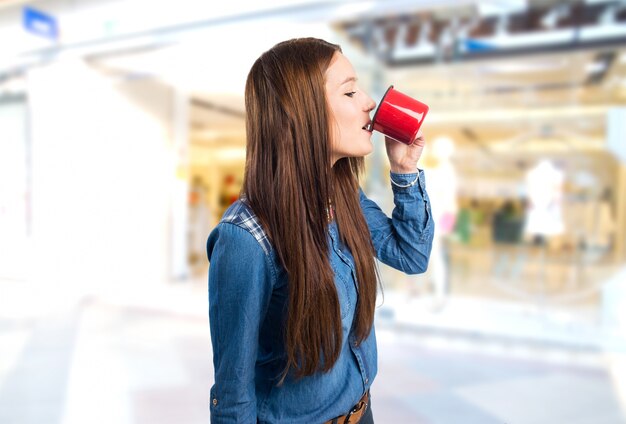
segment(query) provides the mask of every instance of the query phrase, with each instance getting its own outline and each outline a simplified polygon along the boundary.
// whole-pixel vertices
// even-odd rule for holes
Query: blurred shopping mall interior
[[[380,367],[372,392],[374,417],[378,423],[551,423],[601,424],[626,423],[626,0],[425,0],[231,1],[227,2],[119,0],[0,0],[0,423],[206,423],[213,368],[208,323],[206,238],[226,209],[240,195],[246,154],[244,84],[253,60],[279,41],[313,35],[339,44],[359,75],[359,86],[378,102],[389,85],[431,106],[422,128],[428,143],[419,165],[424,170],[437,230],[428,272],[410,277],[379,263],[382,286],[376,314]],[[393,202],[383,136],[373,133],[374,152],[366,157],[366,171],[360,185],[390,216]]]

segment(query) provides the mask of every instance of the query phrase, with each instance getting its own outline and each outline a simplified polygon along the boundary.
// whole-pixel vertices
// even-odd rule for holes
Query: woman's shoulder
[[[247,202],[245,197],[242,197],[229,206],[223,215],[217,227],[225,225],[234,225],[250,233],[261,246],[265,254],[269,255],[272,249],[272,247],[266,233],[263,229],[261,224],[258,218]]]
[[[240,200],[236,200],[225,212],[220,221],[208,236],[206,247],[207,257],[213,269],[220,269],[223,275],[240,276],[246,272],[261,272],[260,269],[265,269],[270,277],[273,285],[276,280],[277,268],[270,244],[255,215],[250,207]]]
[[[225,211],[221,218],[219,223],[232,223],[237,224],[242,222],[248,219],[252,216],[256,217],[256,216],[245,200],[245,198],[240,198],[232,203]]]

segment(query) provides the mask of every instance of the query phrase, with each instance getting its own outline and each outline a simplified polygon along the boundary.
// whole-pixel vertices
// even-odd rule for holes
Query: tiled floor
[[[450,423],[623,423],[626,416],[621,410],[609,376],[603,364],[602,355],[590,353],[580,354],[588,364],[596,361],[596,365],[581,365],[581,357],[558,362],[542,360],[542,353],[556,353],[533,348],[524,359],[508,357],[506,347],[496,354],[482,349],[480,345],[470,345],[445,348],[442,342],[436,349],[421,342],[419,336],[400,336],[389,333],[380,343],[381,372],[376,382],[374,412],[379,422]]]
[[[77,424],[92,423],[139,424],[208,423],[207,393],[212,381],[211,351],[206,313],[206,286],[201,283],[156,288],[149,294],[131,293],[121,294],[92,293],[62,307],[49,307],[42,315],[33,305],[38,289],[26,290],[13,283],[3,285],[0,303],[0,424]],[[379,374],[373,386],[373,410],[376,423],[483,424],[529,424],[540,423],[613,424],[626,423],[626,417],[607,354],[600,350],[578,350],[561,346],[525,345],[521,342],[434,329],[398,327],[388,318],[380,320],[377,329],[379,345]]]

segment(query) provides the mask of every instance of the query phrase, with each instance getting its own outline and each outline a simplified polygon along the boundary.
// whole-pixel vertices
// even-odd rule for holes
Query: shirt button
[[[367,383],[368,385],[369,380],[367,377],[365,380],[366,385]]]
[[[212,403],[215,407],[217,405],[218,401],[215,397],[212,401]]]

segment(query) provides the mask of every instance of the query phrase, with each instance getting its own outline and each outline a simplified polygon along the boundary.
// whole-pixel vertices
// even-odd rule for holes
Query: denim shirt
[[[335,220],[328,225],[330,258],[340,305],[343,334],[341,353],[333,368],[327,373],[319,373],[295,381],[290,373],[281,387],[275,385],[286,362],[283,334],[288,288],[287,274],[280,264],[276,253],[252,210],[241,199],[228,208],[222,219],[208,237],[207,252],[209,260],[209,318],[215,376],[215,383],[210,390],[211,423],[321,423],[348,412],[371,385],[377,373],[377,354],[375,330],[358,346],[351,331],[358,294],[358,287],[353,256],[349,249],[341,242]],[[382,262],[410,275],[426,271],[431,250],[434,227],[423,171],[412,174],[391,174],[391,179],[401,185],[406,185],[418,178],[418,183],[405,189],[392,185],[395,206],[390,219],[360,188],[360,202],[373,242],[377,258]]]

